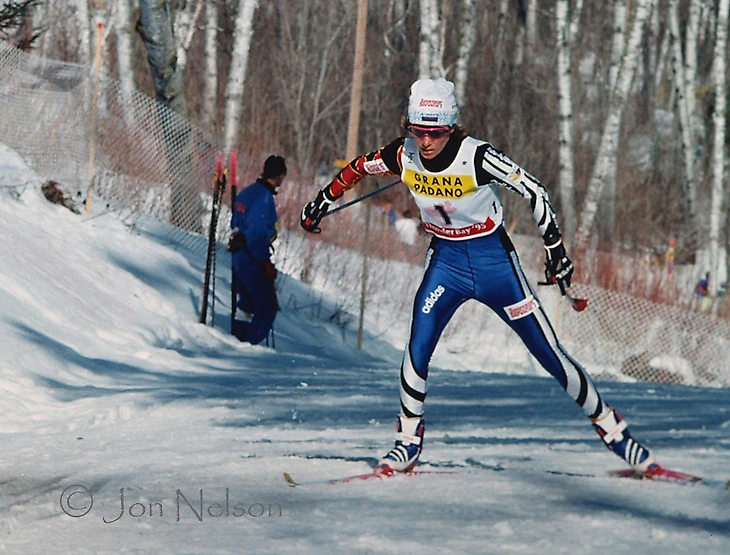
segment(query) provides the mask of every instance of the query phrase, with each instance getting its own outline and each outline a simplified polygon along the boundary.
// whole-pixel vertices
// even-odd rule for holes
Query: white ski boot
[[[593,425],[596,430],[610,450],[625,460],[637,471],[643,473],[650,469],[651,465],[656,465],[656,461],[653,454],[633,439],[628,431],[626,422],[621,418],[620,414],[611,408],[609,414],[599,420],[593,420]]]
[[[375,470],[382,473],[387,474],[394,472],[406,472],[413,469],[417,464],[421,452],[424,432],[424,421],[422,417],[409,418],[399,413],[396,429],[396,440],[394,448],[389,451],[379,462]]]

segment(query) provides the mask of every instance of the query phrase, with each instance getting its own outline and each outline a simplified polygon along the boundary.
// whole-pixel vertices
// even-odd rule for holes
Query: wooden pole
[[[365,45],[367,22],[368,0],[359,0],[358,9],[355,53],[348,127],[348,133],[346,147],[346,161],[349,163],[357,154],[361,105]],[[346,200],[353,195],[352,190],[346,192]]]
[[[368,248],[371,223],[371,204],[367,201],[365,211],[365,226],[364,230],[362,248],[363,264],[361,280],[360,305],[358,327],[357,349],[362,351],[364,328],[364,317],[367,298],[367,285],[369,273],[369,255]]]

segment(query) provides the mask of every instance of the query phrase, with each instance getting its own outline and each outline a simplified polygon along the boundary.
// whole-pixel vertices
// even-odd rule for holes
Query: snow
[[[487,361],[504,343],[504,329],[483,330],[469,357],[442,349],[431,372],[423,468],[454,472],[332,486],[287,487],[283,471],[304,482],[364,472],[390,447],[398,401],[398,372],[405,321],[370,331],[360,352],[355,337],[330,319],[338,304],[326,297],[315,311],[310,304],[318,293],[287,274],[278,279],[283,308],[276,322],[276,349],[240,344],[227,333],[229,260],[219,255],[215,329],[197,324],[203,261],[199,251],[175,247],[152,233],[132,232],[112,213],[89,219],[46,201],[38,190],[42,181],[11,150],[0,148],[0,431],[4,455],[0,459],[0,551],[15,553],[339,553],[730,553],[730,492],[707,487],[636,482],[605,477],[607,471],[625,466],[603,446],[581,412],[553,379],[534,375],[525,356],[511,374],[470,370],[465,360]],[[635,436],[653,448],[665,466],[720,479],[730,478],[730,391],[675,385],[599,382],[601,393],[625,415]]]

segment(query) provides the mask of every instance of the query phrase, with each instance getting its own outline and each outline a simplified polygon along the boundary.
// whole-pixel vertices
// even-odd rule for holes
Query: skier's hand
[[[303,207],[300,224],[306,231],[313,233],[320,233],[321,231],[318,226],[322,219],[326,214],[330,206],[337,198],[332,197],[329,191],[329,185],[319,192],[315,200],[310,202]]]
[[[573,263],[568,257],[561,238],[559,238],[551,244],[545,244],[546,253],[545,272],[546,281],[550,284],[556,284],[560,287],[561,294],[565,295],[571,284],[571,280],[574,269]]]
[[[274,264],[270,261],[266,261],[263,266],[266,277],[271,281],[275,281],[277,277],[278,272]]]
[[[234,254],[240,251],[246,247],[246,242],[244,234],[239,231],[235,231],[231,236],[228,242],[227,247],[227,251]]]

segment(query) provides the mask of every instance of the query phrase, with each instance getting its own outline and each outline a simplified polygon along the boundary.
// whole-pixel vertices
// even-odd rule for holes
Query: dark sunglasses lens
[[[438,139],[443,137],[449,133],[449,129],[445,128],[429,129],[418,128],[414,127],[410,127],[409,130],[415,137],[419,138],[423,138],[427,135],[434,139]]]

